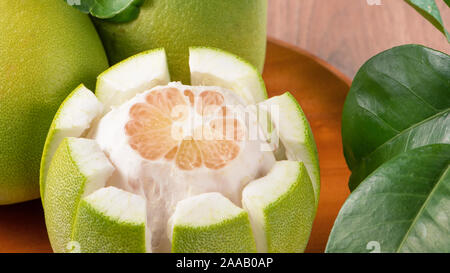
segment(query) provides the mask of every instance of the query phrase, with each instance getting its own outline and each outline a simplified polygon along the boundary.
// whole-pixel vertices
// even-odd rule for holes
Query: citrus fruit
[[[250,1],[234,0],[189,0],[146,0],[140,8],[140,13],[137,19],[126,23],[116,23],[98,19],[93,20],[103,41],[111,63],[116,63],[140,52],[155,48],[165,48],[167,52],[170,71],[173,80],[189,84],[189,56],[188,47],[193,46],[204,46],[220,48],[233,53],[247,60],[261,72],[263,67],[266,47],[266,26],[267,0]]]
[[[255,101],[264,100],[265,88],[258,72],[236,56],[218,49],[208,48],[191,48],[193,68],[191,72],[200,85],[184,85],[179,82],[167,82],[167,65],[162,65],[164,50],[156,50],[142,53],[125,60],[100,75],[98,81],[106,81],[109,85],[97,84],[96,97],[80,95],[86,91],[82,86],[69,96],[59,109],[49,132],[43,157],[41,183],[46,221],[53,250],[60,252],[76,245],[81,252],[253,252],[302,252],[307,242],[315,212],[315,199],[313,184],[303,163],[298,160],[277,162],[273,150],[267,149],[267,138],[258,118]],[[91,120],[89,125],[80,121],[75,130],[64,130],[66,138],[62,139],[56,128],[76,126],[65,114],[71,112],[74,119]],[[215,67],[199,73],[208,58],[222,70]],[[261,221],[258,215],[267,215],[267,221]],[[302,141],[286,144],[289,149]],[[279,126],[275,120],[269,120],[272,127]],[[243,71],[240,78],[231,71]],[[265,199],[258,200],[258,195],[264,195]],[[86,101],[85,105],[80,104],[80,99]],[[125,79],[137,81],[132,84]],[[58,147],[55,153],[51,147]],[[79,105],[75,110],[71,105]]]
[[[46,135],[54,114],[65,97],[82,82],[91,87],[94,86],[96,76],[109,66],[100,40],[89,18],[59,0],[40,1],[36,0],[0,1],[0,152],[0,204],[9,204],[39,198],[39,164]]]

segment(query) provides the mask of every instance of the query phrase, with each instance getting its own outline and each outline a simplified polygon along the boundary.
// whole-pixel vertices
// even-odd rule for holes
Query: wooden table
[[[408,43],[418,43],[450,54],[450,45],[446,40],[443,34],[436,29],[413,9],[402,0],[379,0],[382,5],[369,5],[367,0],[269,0],[268,23],[268,35],[298,46],[325,60],[352,78],[363,63],[374,55],[382,51],[395,46]],[[442,0],[436,0],[445,24],[448,30],[450,29],[450,10]]]

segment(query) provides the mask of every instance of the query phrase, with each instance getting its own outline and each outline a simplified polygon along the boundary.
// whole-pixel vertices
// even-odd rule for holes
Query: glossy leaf
[[[76,8],[85,13],[89,13],[93,16],[102,19],[106,19],[110,21],[117,22],[125,22],[130,21],[136,19],[139,13],[139,7],[143,4],[144,0],[65,0],[68,4]]]
[[[405,45],[388,50],[374,57],[361,67],[354,80],[344,106],[342,124],[342,133],[345,157],[352,174],[349,183],[350,188],[354,189],[362,180],[375,170],[383,163],[402,152],[428,144],[441,143],[450,143],[450,116],[450,57],[443,53],[418,45]]]
[[[366,179],[349,197],[342,208],[337,218],[329,238],[326,252],[370,252],[374,251],[387,252],[450,252],[450,144],[435,144],[422,147],[403,153],[384,164]]]
[[[449,42],[450,42],[450,35],[446,30],[441,16],[438,8],[436,4],[435,0],[404,0],[415,9],[431,23],[440,31],[444,34]],[[449,0],[445,0],[445,4],[449,5]]]

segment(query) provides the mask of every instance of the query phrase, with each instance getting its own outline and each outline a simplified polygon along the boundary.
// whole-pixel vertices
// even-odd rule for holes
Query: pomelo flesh
[[[236,0],[189,0],[146,0],[140,9],[139,17],[135,20],[125,23],[114,23],[98,19],[94,20],[105,46],[109,59],[112,64],[143,51],[156,48],[166,48],[171,76],[173,81],[181,81],[185,84],[189,84],[189,56],[188,47],[193,46],[204,46],[220,48],[237,55],[248,61],[262,73],[266,48],[267,0],[248,1]]]
[[[0,1],[0,152],[0,204],[10,204],[39,198],[39,170],[42,150],[46,136],[54,114],[65,97],[80,83],[84,83],[89,87],[94,87],[96,75],[108,68],[108,62],[101,42],[88,16],[83,14],[59,0],[19,0],[15,1]]]

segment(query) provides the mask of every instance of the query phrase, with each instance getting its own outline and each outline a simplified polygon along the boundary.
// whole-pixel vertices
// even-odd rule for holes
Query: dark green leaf
[[[372,249],[378,247],[381,252],[450,252],[450,144],[435,144],[422,147],[403,153],[384,164],[366,179],[349,197],[339,213],[329,238],[326,250],[328,252],[368,252]]]
[[[450,57],[443,53],[417,45],[406,45],[388,50],[374,57],[361,67],[354,80],[343,110],[342,130],[344,153],[349,167],[352,171],[349,185],[352,190],[366,177],[384,162],[404,151],[429,144],[440,143],[450,143]]]
[[[139,8],[145,0],[65,0],[68,4],[75,7],[81,11],[85,13],[89,13],[93,16],[102,19],[106,19],[110,21],[117,22],[125,22],[133,20],[138,16],[139,12]]]
[[[440,31],[444,34],[449,42],[450,42],[450,35],[446,30],[438,8],[435,1],[433,0],[404,0],[408,3],[430,22]],[[449,4],[449,0],[445,0],[448,6]]]

